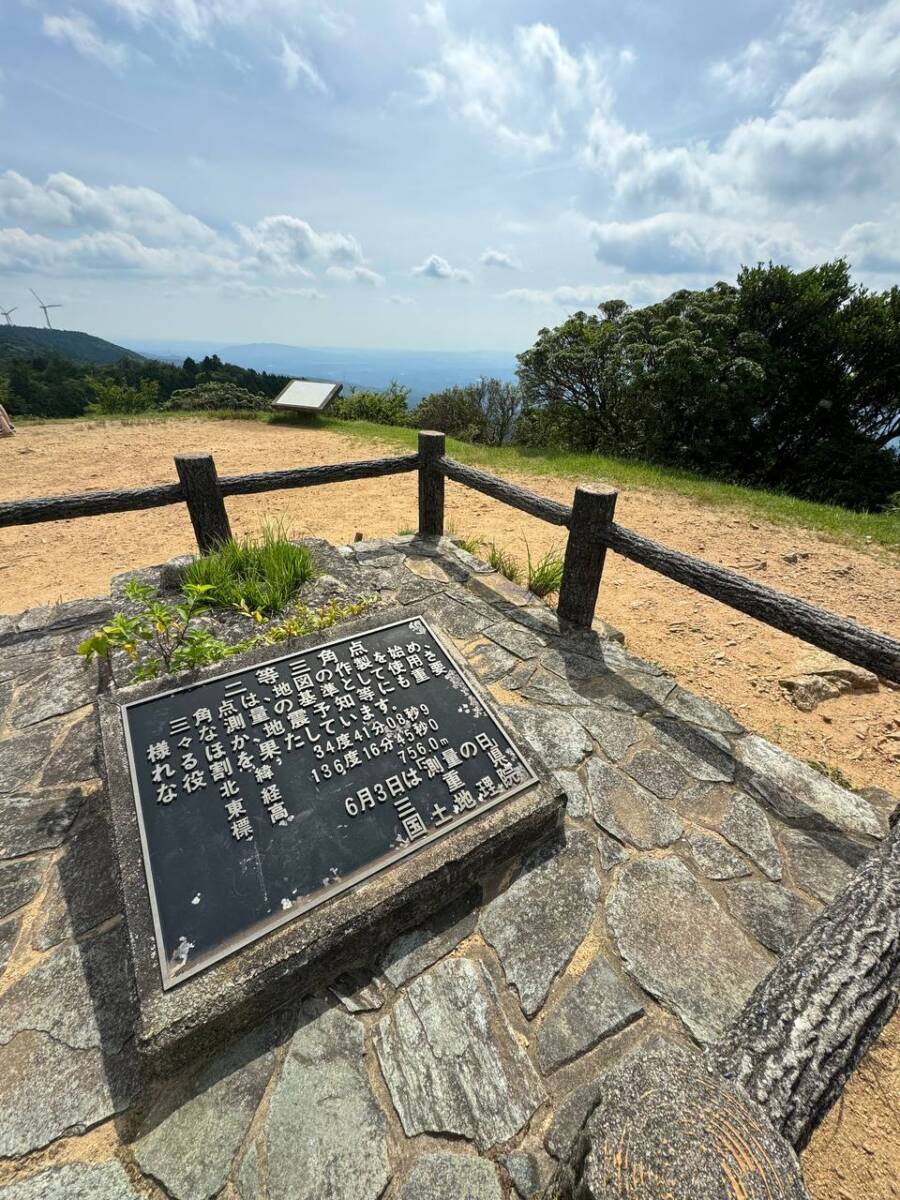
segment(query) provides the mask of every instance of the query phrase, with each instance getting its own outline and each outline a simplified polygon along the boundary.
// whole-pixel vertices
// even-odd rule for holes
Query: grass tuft
[[[290,606],[301,586],[315,576],[315,564],[308,548],[292,542],[281,524],[266,522],[259,538],[249,536],[239,540],[232,539],[214,551],[195,560],[185,574],[185,583],[204,585],[210,589],[206,594],[207,602],[216,607],[236,609],[249,615],[271,616],[283,612]]]
[[[533,562],[530,549],[526,540],[527,562],[527,590],[542,599],[558,593],[562,582],[564,562],[563,557],[551,547],[540,559]]]
[[[488,559],[489,564],[509,581],[519,584],[522,578],[522,570],[510,553],[493,543],[491,543]]]

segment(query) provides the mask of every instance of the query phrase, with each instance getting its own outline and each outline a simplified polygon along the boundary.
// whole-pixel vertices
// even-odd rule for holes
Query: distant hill
[[[0,361],[11,358],[59,355],[79,363],[100,365],[114,363],[124,358],[142,361],[145,356],[84,332],[12,325],[0,325]]]
[[[425,395],[452,385],[472,384],[482,375],[511,381],[515,379],[516,359],[512,352],[473,351],[468,352],[315,347],[304,347],[271,343],[231,344],[219,342],[136,340],[135,344],[146,354],[172,361],[189,355],[198,360],[206,354],[218,354],[222,360],[243,367],[290,376],[343,382],[345,387],[384,388],[392,379],[410,388],[413,405]]]

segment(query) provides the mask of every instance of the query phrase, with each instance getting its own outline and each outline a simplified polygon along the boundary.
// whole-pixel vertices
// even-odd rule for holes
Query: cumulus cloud
[[[788,202],[820,202],[836,193],[860,195],[882,188],[889,179],[900,180],[897,162],[900,141],[895,81],[900,70],[900,0],[890,0],[875,11],[849,17],[829,29],[818,27],[822,43],[817,60],[786,89],[769,116],[748,118],[734,126],[717,148],[703,142],[661,147],[645,132],[627,128],[607,109],[596,109],[588,125],[584,157],[587,163],[610,178],[615,198],[624,204],[728,212],[758,213],[762,204],[776,208]],[[742,75],[763,52],[750,43],[743,65],[721,69],[737,86],[750,85],[751,75]]]
[[[265,217],[251,227],[239,224],[235,228],[260,261],[285,270],[304,270],[304,264],[315,259],[342,266],[363,266],[362,248],[354,235],[337,232],[317,232],[306,220],[290,215],[282,214]]]
[[[323,268],[331,278],[377,286],[384,280],[367,264],[359,241],[350,233],[316,230],[307,220],[288,214],[268,215],[251,226],[238,224],[220,233],[152,189],[119,185],[98,188],[64,172],[50,175],[44,183],[35,183],[19,173],[8,171],[0,176],[0,271],[69,274],[81,273],[218,280],[238,288],[275,288],[277,293],[315,299],[314,289],[286,287],[276,282],[281,277],[311,277],[314,268]]]
[[[588,232],[599,260],[637,272],[695,272],[699,273],[720,272],[730,275],[740,263],[771,260],[810,264],[823,254],[824,246],[801,239],[789,225],[775,226],[767,223],[764,228],[753,228],[743,222],[724,217],[686,212],[666,212],[632,222],[590,222]]]
[[[468,270],[452,267],[446,259],[436,254],[432,254],[420,265],[412,269],[412,274],[442,281],[453,281],[463,283],[471,283],[472,277]]]
[[[413,102],[421,106],[445,105],[454,115],[482,128],[500,143],[527,156],[541,156],[561,147],[569,119],[606,95],[607,87],[604,71],[595,53],[586,49],[575,55],[564,45],[557,29],[541,21],[516,28],[511,42],[461,36],[450,27],[442,5],[428,5],[417,21],[434,29],[440,40],[437,56],[432,62],[412,68],[421,89]]]
[[[220,239],[210,227],[196,217],[181,210],[163,194],[150,188],[119,185],[104,187],[93,186],[65,172],[51,173],[43,183],[35,183],[15,171],[9,170],[0,175],[0,222],[23,223],[38,229],[81,229],[91,231],[115,231],[131,234],[151,242],[182,243],[207,246],[216,244]]]
[[[488,267],[511,270],[516,270],[521,269],[521,263],[510,255],[502,251],[488,247],[479,258],[479,262],[483,265]]]
[[[80,56],[100,63],[117,74],[124,72],[130,57],[129,50],[125,45],[105,39],[100,33],[91,18],[79,11],[73,10],[67,16],[45,15],[42,23],[43,33],[58,43],[69,44]]]

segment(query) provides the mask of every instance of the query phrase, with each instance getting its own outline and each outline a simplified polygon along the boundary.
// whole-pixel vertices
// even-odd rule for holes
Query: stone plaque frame
[[[384,854],[312,896],[294,902],[288,909],[272,911],[266,918],[251,925],[248,921],[242,929],[222,941],[217,948],[174,971],[170,962],[171,938],[167,949],[164,935],[160,899],[154,880],[152,837],[148,831],[130,717],[153,702],[196,692],[203,684],[222,683],[247,673],[247,668],[232,667],[215,675],[213,680],[195,681],[157,692],[151,697],[128,701],[121,705],[127,752],[143,859],[155,932],[163,990],[176,987],[198,972],[204,970],[278,928],[343,892],[356,887],[378,872],[387,870],[407,856],[419,853],[423,848],[538,782],[537,777],[511,735],[498,719],[466,666],[419,612],[366,630],[346,633],[315,646],[314,653],[391,630],[403,631],[406,637],[415,636],[414,623],[426,631],[452,666],[470,694],[483,708],[482,717],[509,745],[524,770],[521,782],[491,795],[471,809],[465,809],[449,821],[447,829],[437,828]],[[458,687],[438,677],[429,679],[432,686],[427,693],[410,692],[406,699],[427,701],[436,687],[446,687],[465,696]],[[278,666],[297,659],[297,649],[266,659],[265,666]],[[250,664],[250,674],[258,664]],[[389,804],[378,815],[390,810]]]
[[[474,811],[473,817],[371,873],[368,877],[281,922],[257,938],[167,990],[161,987],[157,937],[121,708],[176,690],[171,679],[133,685],[100,697],[99,712],[114,845],[116,849],[138,1001],[137,1045],[159,1071],[169,1073],[185,1060],[255,1022],[270,1011],[326,983],[348,968],[374,964],[381,950],[399,933],[423,921],[471,887],[473,880],[513,860],[553,834],[560,825],[566,799],[534,763],[530,780]],[[225,672],[220,664],[185,676],[179,687],[193,687],[230,673],[325,647],[331,643],[415,618],[417,610],[392,608],[284,644],[276,656],[268,646],[233,660]],[[428,625],[477,698],[513,745],[515,738],[493,700],[461,660],[450,636],[434,619]]]

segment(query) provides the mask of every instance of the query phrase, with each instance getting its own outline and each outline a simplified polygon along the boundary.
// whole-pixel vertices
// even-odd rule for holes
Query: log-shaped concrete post
[[[441,537],[444,531],[444,477],[434,466],[435,459],[442,458],[445,452],[445,436],[443,432],[429,431],[419,431],[418,438],[419,465],[418,470],[418,505],[419,509],[418,532],[420,537]]]
[[[578,628],[590,628],[593,620],[605,559],[606,547],[598,534],[612,522],[618,493],[616,489],[603,485],[587,487],[576,487],[565,555],[563,576],[558,605],[558,616]]]
[[[218,483],[218,477],[212,454],[175,456],[175,464],[200,552],[207,553],[223,542],[230,540],[231,532],[228,517]]]

